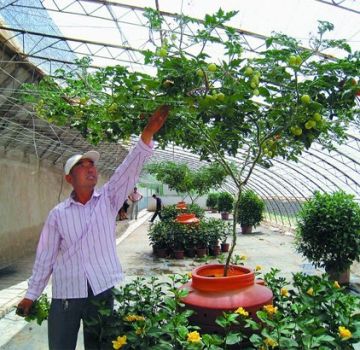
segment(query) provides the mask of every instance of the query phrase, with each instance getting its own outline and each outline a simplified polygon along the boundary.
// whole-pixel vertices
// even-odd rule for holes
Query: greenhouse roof
[[[265,40],[274,32],[290,35],[307,47],[311,33],[316,32],[319,20],[331,22],[336,29],[330,34],[332,39],[346,39],[354,51],[360,49],[360,2],[355,0],[225,0],[221,1],[189,0],[155,1],[137,0],[121,1],[91,0],[2,0],[0,7],[0,32],[2,36],[3,55],[0,62],[2,87],[1,100],[1,126],[0,137],[2,146],[19,148],[60,166],[71,152],[90,148],[88,144],[76,131],[51,125],[19,106],[16,94],[21,82],[36,80],[43,74],[51,75],[59,68],[73,70],[76,58],[90,57],[93,68],[120,64],[136,71],[153,72],[153,67],[144,64],[143,50],[154,50],[169,33],[179,35],[178,23],[174,20],[179,14],[202,19],[208,13],[215,13],[220,7],[225,11],[235,10],[239,13],[228,23],[240,33],[248,55],[255,55],[264,48]],[[347,143],[330,152],[325,151],[318,145],[305,152],[298,163],[273,159],[274,166],[268,170],[257,166],[249,186],[266,198],[291,198],[300,202],[312,195],[314,190],[332,191],[340,188],[359,197],[360,135],[354,125]],[[127,152],[129,145],[117,145],[101,144],[100,149],[105,155],[102,171],[111,172],[117,163],[122,160]],[[174,147],[164,150],[157,150],[155,160],[182,160],[197,168],[200,161],[198,157],[178,147]],[[145,7],[150,7],[161,11],[166,20],[158,32],[150,31],[144,12]],[[208,54],[216,61],[220,57],[216,46],[208,48]],[[196,24],[189,24],[183,34],[190,36],[195,29]],[[327,51],[326,57],[341,56],[343,52]],[[18,71],[20,67],[28,71],[26,77]],[[233,188],[230,181],[226,186],[230,192]],[[241,162],[241,151],[235,161]]]

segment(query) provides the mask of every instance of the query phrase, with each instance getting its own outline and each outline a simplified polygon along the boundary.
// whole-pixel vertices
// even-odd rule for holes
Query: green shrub
[[[218,198],[218,210],[221,212],[231,212],[233,209],[234,199],[232,195],[228,192],[220,192]]]
[[[319,192],[315,192],[314,197],[304,204],[298,214],[298,226],[297,226],[295,243],[297,251],[301,253],[317,267],[323,267],[327,270],[334,270],[340,272],[347,270],[355,259],[359,262],[360,250],[360,206],[355,201],[353,196],[340,191],[332,194],[322,194]]]
[[[206,201],[206,206],[210,209],[217,209],[218,205],[218,201],[219,193],[215,192],[211,192],[213,193],[209,193],[207,198]]]
[[[255,227],[260,224],[263,219],[263,215],[265,207],[265,203],[253,190],[248,190],[241,194],[238,211],[238,216],[237,221],[243,226],[253,226]]]

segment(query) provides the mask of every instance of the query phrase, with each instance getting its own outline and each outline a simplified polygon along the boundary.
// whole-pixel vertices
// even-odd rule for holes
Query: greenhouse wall
[[[36,247],[41,230],[45,220],[50,210],[58,203],[67,197],[71,193],[71,188],[65,181],[61,170],[43,161],[39,161],[33,156],[26,155],[24,152],[16,150],[8,150],[0,149],[0,197],[2,200],[0,203],[0,221],[1,225],[0,234],[0,269],[12,263],[22,256],[34,252]],[[99,184],[103,183],[100,178]]]

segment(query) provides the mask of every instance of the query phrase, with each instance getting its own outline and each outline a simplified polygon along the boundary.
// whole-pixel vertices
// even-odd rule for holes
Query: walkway
[[[204,261],[195,261],[191,259],[175,260],[154,258],[147,236],[147,232],[150,225],[147,221],[151,214],[146,211],[141,211],[139,220],[128,223],[119,222],[117,230],[120,236],[117,240],[118,252],[126,277],[125,282],[137,277],[154,275],[165,278],[167,274],[178,273],[187,273],[195,267],[204,263]],[[25,293],[26,283],[18,280],[22,277],[28,278],[30,273],[29,266],[32,266],[33,257],[22,262],[24,269],[20,274],[20,265],[16,268],[18,272],[14,274],[10,269],[0,277],[0,303],[0,310],[3,310],[3,316],[0,320],[0,349],[13,350],[47,350],[47,333],[46,322],[40,327],[33,323],[29,324],[15,314],[14,307]],[[258,265],[262,266],[264,272],[269,271],[271,267],[280,269],[283,276],[290,278],[292,273],[300,271],[311,273],[322,272],[315,270],[294,251],[293,242],[293,237],[275,228],[259,227],[253,234],[237,236],[238,240],[235,254],[244,255],[248,257],[245,265],[253,268]],[[351,277],[354,286],[360,287],[360,269],[355,265]],[[83,349],[81,334],[78,340],[78,349]],[[12,277],[18,283],[10,287]]]

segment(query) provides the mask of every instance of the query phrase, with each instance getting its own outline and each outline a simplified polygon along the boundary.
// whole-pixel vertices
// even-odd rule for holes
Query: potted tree
[[[143,51],[145,63],[150,64],[156,73],[150,76],[143,72],[133,72],[122,66],[110,67],[91,73],[86,59],[81,61],[78,71],[65,74],[62,70],[56,77],[42,80],[36,88],[33,83],[25,94],[28,102],[33,103],[37,115],[77,129],[90,141],[97,144],[100,140],[118,142],[139,134],[147,122],[147,118],[160,104],[171,104],[172,110],[164,128],[155,136],[161,148],[169,145],[182,147],[199,156],[200,160],[220,164],[229,176],[235,196],[231,247],[225,264],[215,270],[217,275],[221,269],[225,278],[236,269],[230,269],[230,262],[236,245],[238,208],[242,192],[257,166],[269,168],[277,157],[294,161],[317,140],[322,146],[329,149],[346,138],[345,130],[354,120],[357,115],[356,100],[359,88],[358,81],[353,78],[359,76],[360,58],[344,40],[327,40],[328,32],[334,29],[331,23],[324,21],[319,22],[316,36],[311,36],[308,47],[285,34],[275,34],[266,39],[261,51],[251,56],[244,55],[242,33],[226,24],[237,14],[233,11],[227,13],[220,9],[214,15],[208,15],[201,21],[185,16],[173,16],[174,27],[163,31],[162,25],[165,21],[161,13],[152,9],[145,9],[145,15],[148,20],[152,38],[162,38],[156,49]],[[214,50],[209,50],[208,44],[216,43],[216,51],[221,53],[221,59],[212,56]],[[65,103],[80,96],[85,103]],[[343,54],[341,58],[327,56],[328,51]],[[234,170],[229,164],[235,158],[238,166]],[[210,279],[201,275],[198,280]],[[181,35],[173,36],[173,29]],[[191,35],[182,35],[189,32],[191,26]],[[173,26],[166,21],[166,26]]]
[[[243,192],[240,198],[238,209],[238,214],[237,219],[241,226],[242,232],[244,234],[252,232],[252,228],[258,226],[263,219],[263,215],[265,207],[265,203],[255,192],[251,190],[246,190],[248,191]]]
[[[190,198],[192,205],[197,199],[197,198],[207,193],[211,189],[220,187],[225,180],[227,173],[221,165],[214,163],[202,166],[197,169],[191,169],[186,163],[177,163],[170,161],[165,161],[161,162],[156,162],[150,163],[146,166],[146,170],[151,174],[155,176],[157,180],[168,185],[171,190],[175,190],[179,195],[183,193]]]
[[[224,220],[228,220],[229,218],[229,213],[233,210],[234,202],[234,197],[228,192],[220,192],[218,198],[218,210],[219,210],[221,214],[221,218]]]
[[[218,210],[218,201],[219,193],[217,192],[212,192],[208,194],[206,201],[206,205],[209,210],[211,210],[211,212],[216,213]]]
[[[295,243],[297,251],[302,254],[317,267],[322,267],[328,272],[331,278],[336,280],[341,284],[348,284],[350,267],[354,260],[359,261],[360,255],[360,207],[352,195],[339,191],[331,194],[315,192],[313,197],[303,205],[298,215],[298,222]]]

